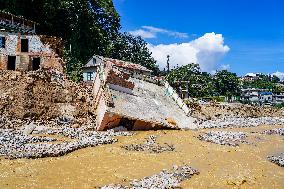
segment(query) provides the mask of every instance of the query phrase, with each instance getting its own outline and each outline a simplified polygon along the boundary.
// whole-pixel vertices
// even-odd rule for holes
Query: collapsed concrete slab
[[[123,61],[105,58],[104,57],[100,64],[99,64],[94,82],[94,107],[97,118],[97,130],[107,130],[116,127],[121,126],[125,127],[129,130],[145,130],[170,129],[195,128],[194,119],[189,116],[190,111],[172,88],[164,81],[158,78],[155,78],[148,75],[144,75],[143,72],[147,72],[147,69],[140,65],[127,62],[123,65]]]

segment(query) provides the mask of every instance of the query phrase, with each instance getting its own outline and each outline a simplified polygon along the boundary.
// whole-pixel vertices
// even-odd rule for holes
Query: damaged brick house
[[[94,98],[93,108],[95,111],[97,119],[97,130],[106,130],[120,126],[122,126],[130,130],[155,130],[165,128],[169,129],[186,128],[194,128],[194,119],[189,116],[190,110],[183,102],[178,95],[168,83],[151,76],[151,71],[140,65],[113,59],[100,57],[96,57],[98,60],[95,65],[96,69],[96,73],[94,76],[94,86],[93,90]]]
[[[40,68],[52,68],[57,70],[63,72],[63,62],[59,56],[62,42],[59,38],[47,36],[39,36],[35,34],[35,30],[37,24],[34,22],[12,14],[4,12],[0,12],[0,28],[1,26],[0,35],[0,69],[3,70],[29,71],[36,70]]]

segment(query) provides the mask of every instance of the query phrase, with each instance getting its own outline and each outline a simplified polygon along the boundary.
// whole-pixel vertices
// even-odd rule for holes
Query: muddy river
[[[284,152],[284,140],[283,136],[275,135],[265,135],[252,132],[262,131],[273,127],[265,126],[254,128],[224,129],[224,130],[245,132],[248,136],[247,143],[243,143],[238,147],[224,146],[203,141],[200,141],[197,137],[207,130],[191,131],[160,131],[138,132],[133,136],[119,137],[117,143],[78,150],[62,157],[37,159],[22,159],[14,160],[0,159],[0,189],[18,188],[27,189],[81,189],[98,188],[102,186],[114,183],[127,184],[133,179],[138,179],[158,173],[163,169],[170,169],[175,165],[189,165],[199,170],[200,174],[194,176],[190,179],[181,183],[182,188],[279,188],[284,188],[284,169],[268,161],[266,157],[280,152]],[[143,143],[149,135],[157,135],[157,141],[161,144],[165,143],[174,145],[176,151],[170,152],[165,152],[158,154],[143,152],[128,151],[120,147],[124,145]]]

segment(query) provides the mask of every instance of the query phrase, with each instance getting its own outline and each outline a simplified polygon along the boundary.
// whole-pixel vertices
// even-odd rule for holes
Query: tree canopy
[[[0,0],[1,10],[7,11],[14,14],[23,16],[38,23],[37,33],[42,34],[58,36],[62,38],[65,42],[65,58],[67,61],[67,74],[75,76],[75,80],[80,80],[80,70],[83,64],[94,54],[112,58],[117,58],[141,64],[144,66],[157,72],[157,66],[148,49],[146,43],[143,39],[134,37],[129,34],[123,34],[118,31],[121,29],[120,21],[120,17],[113,4],[112,0],[7,0]]]
[[[219,71],[214,75],[205,72],[201,72],[198,64],[189,64],[173,70],[166,77],[169,82],[175,87],[179,87],[186,88],[186,84],[181,82],[185,81],[189,82],[188,89],[191,97],[202,97],[219,96],[221,95],[230,97],[233,96],[240,96],[240,85],[239,80],[236,74],[229,72],[226,70]]]

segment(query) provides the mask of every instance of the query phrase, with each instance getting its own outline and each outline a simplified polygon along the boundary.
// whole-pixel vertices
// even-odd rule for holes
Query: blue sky
[[[141,34],[148,43],[150,43],[156,55],[164,51],[174,51],[178,48],[179,54],[175,54],[171,57],[186,56],[196,50],[204,52],[200,54],[194,53],[188,60],[204,61],[201,63],[207,72],[214,68],[218,69],[225,67],[241,75],[251,72],[273,73],[277,71],[284,72],[284,0],[180,0],[176,1],[170,0],[114,0],[115,6],[121,16],[122,31],[132,32],[134,34]],[[201,48],[200,44],[211,46],[211,40],[215,40],[212,49],[205,49],[204,45]],[[181,50],[180,43],[190,44],[185,46],[188,50]],[[214,34],[204,38],[201,36],[214,32]],[[166,45],[176,44],[176,48],[167,46]],[[197,40],[194,46],[191,42]],[[221,34],[221,40],[219,36],[214,35]],[[207,68],[206,64],[212,64]],[[160,61],[165,61],[160,57]],[[161,44],[165,46],[158,46]],[[211,50],[215,52],[208,52]]]

